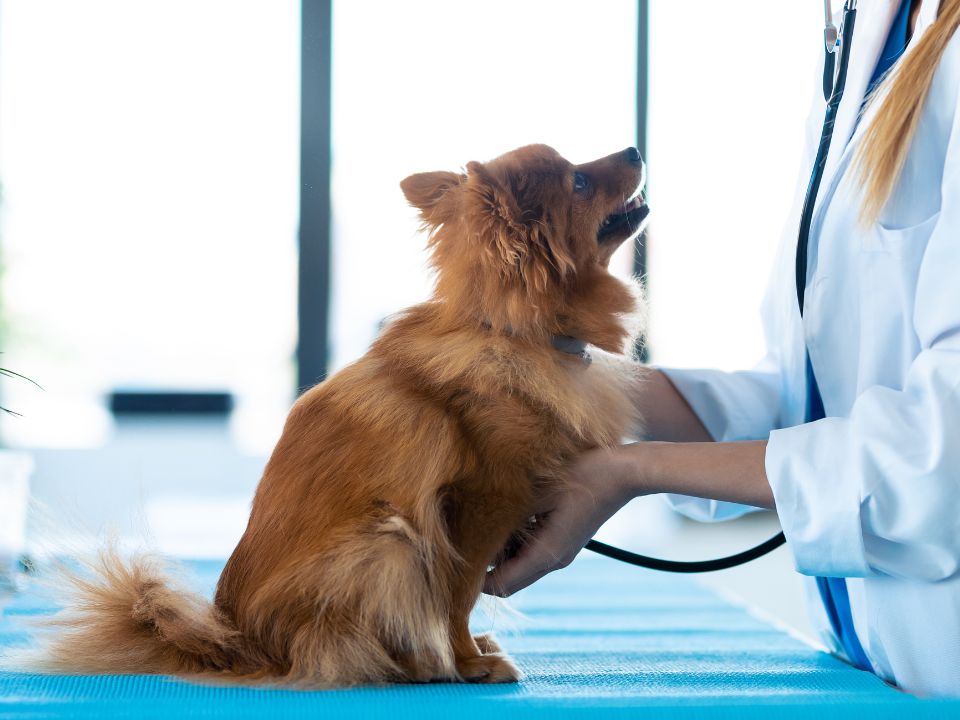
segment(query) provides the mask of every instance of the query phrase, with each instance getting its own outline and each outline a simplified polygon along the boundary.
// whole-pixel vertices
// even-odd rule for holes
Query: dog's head
[[[622,351],[628,333],[618,319],[634,310],[635,294],[606,271],[611,255],[622,243],[642,232],[649,211],[640,196],[645,169],[637,149],[630,148],[582,165],[573,165],[548,146],[531,144],[485,163],[469,162],[464,173],[439,171],[412,175],[400,184],[409,202],[420,211],[424,224],[431,232],[432,262],[438,274],[437,294],[455,310],[498,330],[515,334],[569,334],[614,351]]]

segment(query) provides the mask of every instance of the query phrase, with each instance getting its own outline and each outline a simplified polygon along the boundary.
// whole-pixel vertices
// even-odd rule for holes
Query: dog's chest
[[[466,439],[474,446],[483,464],[505,464],[518,468],[541,471],[587,449],[617,444],[630,432],[636,414],[630,400],[633,377],[624,364],[613,364],[602,358],[589,365],[568,364],[556,372],[538,377],[531,375],[507,387],[491,388],[486,392],[463,393],[453,403]]]

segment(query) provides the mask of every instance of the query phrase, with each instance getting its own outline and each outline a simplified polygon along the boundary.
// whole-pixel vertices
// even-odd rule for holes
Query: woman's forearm
[[[765,472],[766,441],[747,441],[743,442],[700,442],[690,443],[646,442],[625,446],[620,450],[623,478],[637,496],[655,493],[673,493],[739,503],[769,509],[775,509],[774,497]]]
[[[700,420],[687,402],[661,370],[650,369],[645,372],[644,380],[637,385],[633,401],[642,417],[647,439],[674,442],[711,442],[712,438]]]

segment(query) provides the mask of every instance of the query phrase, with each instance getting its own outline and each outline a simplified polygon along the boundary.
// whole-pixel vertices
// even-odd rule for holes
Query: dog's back
[[[470,461],[470,448],[436,399],[419,389],[373,352],[298,400],[257,491],[248,527],[221,576],[215,601],[243,635],[268,654],[275,674],[324,686],[408,679],[427,680],[455,675],[448,630],[446,597],[456,553],[449,541],[443,505],[443,488],[463,474]]]

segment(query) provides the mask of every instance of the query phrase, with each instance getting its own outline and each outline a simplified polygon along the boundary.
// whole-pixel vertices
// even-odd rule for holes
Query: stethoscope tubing
[[[699,561],[682,561],[662,559],[635,553],[592,539],[585,544],[586,549],[613,559],[637,566],[659,571],[678,573],[703,573],[724,570],[744,564],[761,557],[786,543],[784,532],[780,532],[775,536],[756,546],[737,554],[715,559]]]
[[[813,171],[808,185],[801,214],[795,268],[798,305],[802,317],[804,309],[809,238],[814,209],[832,139],[836,117],[845,87],[851,45],[856,16],[855,2],[851,9],[848,1],[842,24],[842,38],[836,80],[832,82]],[[827,89],[826,72],[823,86]]]

